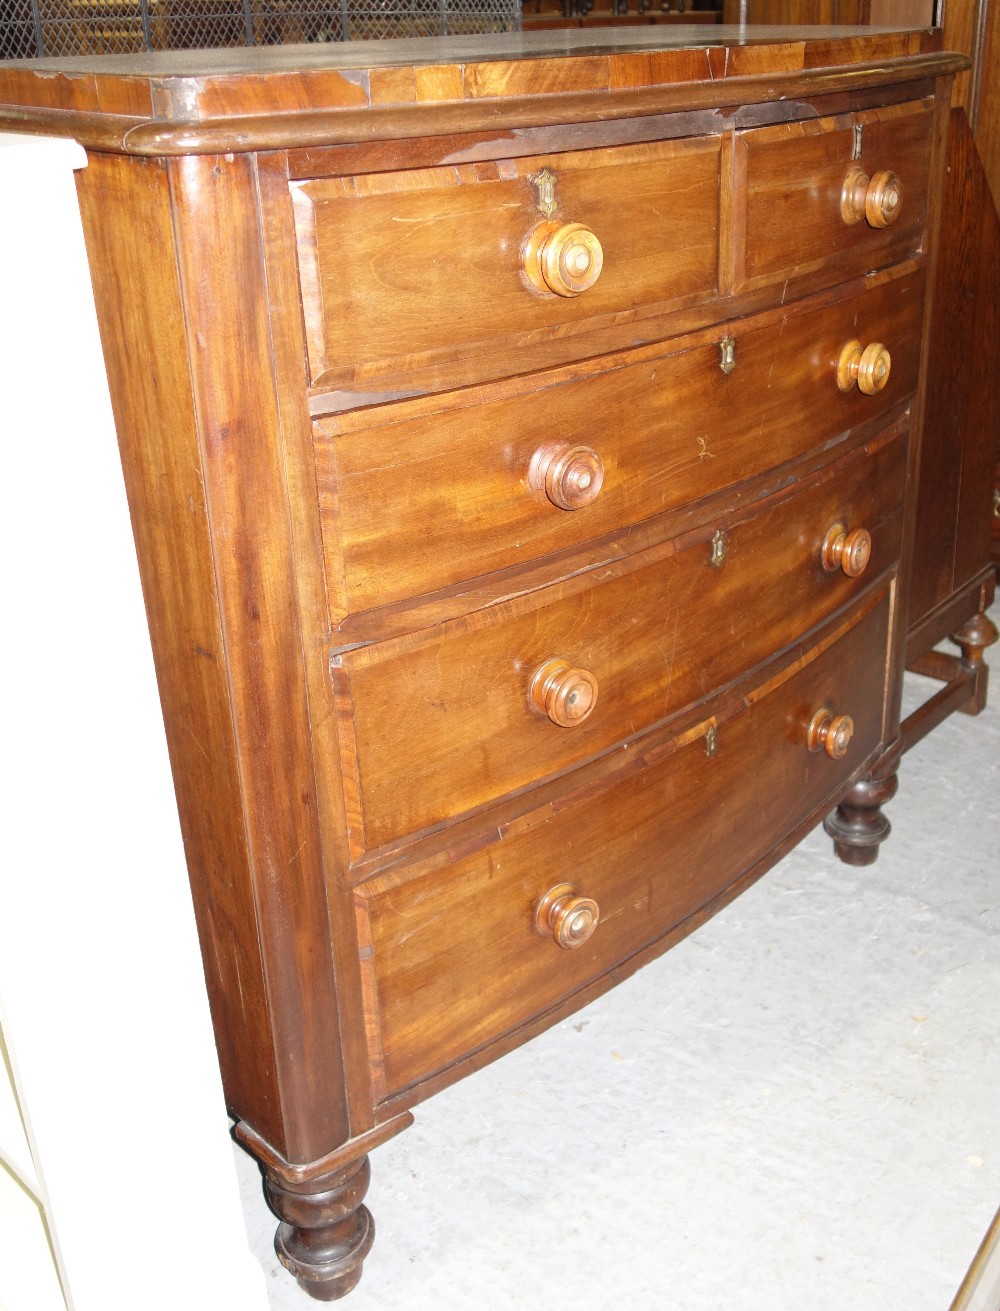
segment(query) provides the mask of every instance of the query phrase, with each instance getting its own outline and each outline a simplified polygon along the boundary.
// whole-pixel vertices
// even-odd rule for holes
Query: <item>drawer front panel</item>
[[[678,507],[781,465],[906,399],[917,383],[924,276],[918,271],[844,300],[721,327],[735,339],[735,366],[727,376],[721,369],[717,341],[587,377],[552,375],[549,386],[512,395],[510,388],[454,395],[450,407],[412,417],[401,405],[378,426],[364,427],[361,416],[326,421],[315,429],[320,500],[331,596],[341,598],[342,613],[355,614],[574,546]],[[530,476],[536,451],[593,450],[603,465],[603,483],[595,497],[578,509],[561,508]],[[888,383],[876,396],[838,388],[836,377],[839,350],[851,338],[886,343],[892,359]]]
[[[703,732],[609,788],[557,810],[535,815],[488,848],[398,885],[362,887],[358,893],[362,941],[371,945],[365,953],[373,1064],[384,1064],[385,1096],[405,1088],[570,996],[704,906],[825,801],[835,799],[845,780],[881,742],[888,629],[888,598],[884,599],[820,655],[717,729],[716,754],[708,756]],[[566,951],[534,928],[535,906],[550,888],[565,881],[599,905],[600,919],[591,939]],[[853,717],[855,733],[842,760],[807,748],[807,725],[820,707]]]
[[[828,264],[838,278],[888,265],[921,248],[927,211],[930,151],[933,116],[930,101],[924,101],[886,109],[748,131],[737,138],[737,168],[745,170],[745,270],[741,285],[752,286],[791,277]],[[897,216],[887,227],[873,227],[865,217],[848,224],[842,213],[842,194],[848,173],[854,167],[870,178],[888,171],[899,177],[902,197]],[[861,130],[861,155],[854,161],[855,127]]]
[[[714,566],[706,529],[692,544],[670,543],[647,554],[643,568],[629,560],[427,632],[349,652],[342,658],[354,704],[353,768],[360,792],[353,809],[364,816],[363,848],[374,849],[407,834],[441,823],[580,763],[699,700],[798,639],[898,559],[906,438],[896,436],[870,455],[857,453],[787,497],[727,527],[722,564]],[[555,660],[566,662],[565,692],[591,696],[574,670],[596,679],[597,697],[590,716],[567,727],[531,701],[535,672]],[[870,531],[873,545],[867,576],[850,578],[839,568],[829,573],[821,562],[823,540],[836,522]]]
[[[601,316],[630,314],[640,306],[690,304],[715,294],[718,280],[718,137],[408,172],[309,182],[293,186],[300,271],[312,383],[318,387],[393,391],[417,367],[439,358],[450,360],[451,386],[483,376],[483,350],[511,350],[511,374],[530,370],[530,336],[571,333]],[[591,288],[570,296],[534,288],[525,270],[525,245],[531,233],[544,223],[584,225],[600,242],[604,265]],[[543,173],[551,177],[551,205],[545,202]]]

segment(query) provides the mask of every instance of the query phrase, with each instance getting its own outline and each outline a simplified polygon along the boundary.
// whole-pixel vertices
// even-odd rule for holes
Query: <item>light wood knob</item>
[[[569,950],[582,946],[593,934],[598,924],[600,914],[598,904],[593,899],[577,895],[577,890],[572,883],[560,883],[548,891],[535,906],[535,928],[543,937],[551,936],[559,947]]]
[[[576,510],[592,503],[600,493],[604,478],[604,465],[598,453],[588,446],[554,442],[540,446],[531,459],[528,475],[529,485],[536,490],[543,491],[552,504],[565,510]]]
[[[853,225],[864,219],[871,228],[879,229],[887,227],[897,220],[902,202],[902,184],[898,175],[888,170],[879,171],[870,177],[860,167],[852,166],[845,179],[841,196],[841,212],[845,223]]]
[[[834,716],[830,710],[824,708],[817,712],[810,723],[807,733],[807,743],[810,751],[824,750],[829,757],[836,760],[842,759],[846,754],[854,732],[854,724],[852,718],[847,715]]]
[[[581,223],[564,223],[550,221],[538,225],[529,236],[524,252],[524,270],[531,284],[541,291],[551,292],[563,297],[572,297],[583,293],[595,284],[603,268],[603,252],[600,242],[594,233]]]
[[[849,577],[854,578],[861,576],[867,567],[871,556],[872,541],[870,533],[866,529],[860,528],[848,532],[844,524],[838,522],[829,529],[823,542],[821,554],[823,568],[830,573],[840,569]]]
[[[530,684],[530,701],[533,711],[561,727],[575,727],[590,715],[596,704],[598,689],[597,681],[590,672],[572,667],[566,660],[550,658],[535,671]]]
[[[848,391],[856,384],[865,395],[875,395],[884,388],[889,378],[891,367],[891,358],[888,350],[882,343],[874,342],[865,347],[855,338],[843,345],[838,359],[837,372],[837,384],[841,391]]]

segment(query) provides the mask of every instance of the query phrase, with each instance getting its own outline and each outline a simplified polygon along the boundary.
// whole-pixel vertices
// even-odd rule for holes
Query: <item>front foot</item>
[[[255,1158],[263,1171],[265,1195],[272,1210],[282,1222],[275,1235],[275,1249],[281,1263],[294,1275],[305,1292],[318,1301],[334,1301],[348,1294],[360,1280],[364,1261],[374,1241],[374,1222],[363,1202],[370,1180],[369,1152],[394,1137],[414,1122],[408,1110],[342,1143],[323,1156],[301,1163],[291,1162],[247,1123],[239,1120],[233,1127],[234,1138]]]
[[[301,1182],[278,1177],[271,1169],[265,1168],[265,1191],[270,1207],[281,1221],[275,1237],[275,1249],[280,1261],[297,1279],[301,1287],[316,1300],[330,1302],[345,1296],[360,1280],[364,1261],[374,1241],[374,1223],[368,1209],[362,1203],[370,1181],[369,1161],[366,1157],[327,1175]]]
[[[873,864],[877,859],[880,844],[889,836],[892,827],[880,808],[895,795],[898,788],[898,777],[894,771],[884,778],[862,779],[854,785],[832,814],[824,822],[824,829],[834,841],[834,851],[841,861],[849,865],[859,867]]]

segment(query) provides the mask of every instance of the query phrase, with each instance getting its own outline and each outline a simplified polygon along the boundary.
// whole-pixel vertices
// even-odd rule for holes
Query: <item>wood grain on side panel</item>
[[[361,1003],[353,902],[345,875],[346,829],[342,787],[338,769],[337,700],[329,672],[330,622],[323,558],[311,425],[305,400],[306,370],[302,315],[297,287],[292,216],[285,155],[277,153],[257,159],[262,235],[270,302],[270,327],[275,370],[278,428],[288,494],[290,540],[294,557],[312,749],[335,978],[351,1137],[367,1132],[372,1124],[372,1097],[362,1028],[357,1021]]]
[[[310,713],[302,631],[290,521],[301,513],[288,499],[301,492],[287,481],[279,425],[254,159],[246,156],[184,158],[171,164],[172,193],[180,242],[178,255],[222,632],[225,645],[235,751],[245,820],[252,896],[256,902],[281,1102],[281,1139],[272,1143],[292,1162],[318,1158],[348,1136],[325,882],[310,745]]]
[[[964,110],[952,109],[931,331],[930,371],[922,449],[911,597],[910,627],[915,630],[939,604],[980,573],[988,555],[989,508],[1000,427],[1000,374],[984,362],[994,359],[1000,340],[1000,223]]]
[[[215,590],[213,548],[191,388],[165,166],[94,154],[77,178],[91,269],[190,876],[227,1101],[234,1112],[251,1118],[268,1138],[282,1137],[278,1077],[267,1014],[265,966],[260,949],[243,814],[237,745],[233,732],[225,643]],[[141,853],[137,853],[137,878],[141,878]]]

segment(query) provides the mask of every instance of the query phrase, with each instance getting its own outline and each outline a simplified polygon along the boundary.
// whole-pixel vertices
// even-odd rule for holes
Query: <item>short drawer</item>
[[[738,133],[736,151],[737,198],[742,190],[745,204],[736,256],[738,289],[747,289],[829,266],[832,276],[841,277],[883,267],[921,249],[926,221],[933,113],[931,100]]]
[[[479,379],[489,350],[493,375],[529,371],[531,340],[574,333],[609,316],[630,316],[645,306],[677,307],[711,297],[718,287],[719,138],[705,138],[293,184],[297,247],[312,387],[376,393],[385,400],[411,387],[416,373],[431,391]]]
[[[572,547],[682,506],[780,466],[906,400],[917,384],[924,277],[921,271],[884,280],[832,303],[819,299],[725,326],[695,346],[686,340],[597,373],[563,370],[513,386],[474,389],[441,398],[441,404],[399,405],[327,419],[314,426],[324,548],[335,621]],[[837,385],[837,361],[850,339],[886,344],[892,362],[887,384],[875,395]],[[724,373],[719,340],[732,338],[732,368]]]
[[[833,804],[850,776],[881,743],[889,609],[885,594],[848,631],[748,697],[748,707],[716,726],[714,745],[706,746],[707,723],[662,748],[651,761],[632,758],[621,779],[602,791],[525,818],[483,849],[449,863],[443,859],[403,880],[386,876],[359,887],[357,901],[372,1062],[390,1097],[557,1005],[705,907],[823,804]],[[541,900],[567,882],[574,896],[597,902],[598,923],[589,940],[563,950],[543,909],[541,927],[536,922]],[[839,760],[809,738],[809,726],[823,710],[853,719],[854,736]],[[557,923],[564,936],[588,927],[586,906],[579,924]]]
[[[898,560],[906,439],[896,435],[870,453],[859,451],[796,489],[721,526],[711,541],[712,527],[584,575],[423,632],[346,652],[335,672],[353,706],[352,721],[343,727],[349,758],[344,777],[356,781],[357,795],[348,798],[356,854],[442,823],[573,767],[702,699],[800,638]],[[835,559],[823,563],[824,544],[837,523],[848,533],[868,532],[872,548],[864,572],[850,577]]]

